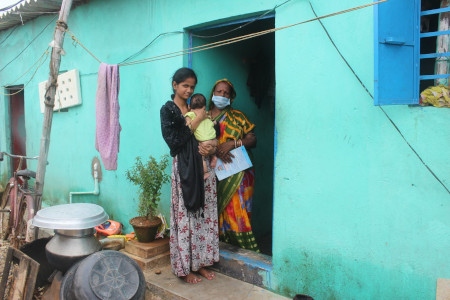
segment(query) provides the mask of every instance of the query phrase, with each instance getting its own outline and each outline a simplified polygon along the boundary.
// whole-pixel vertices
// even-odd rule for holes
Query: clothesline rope
[[[152,57],[134,61],[117,64],[120,66],[126,66],[150,62],[171,58],[188,54],[189,53],[194,53],[219,47],[235,43],[256,37],[281,30],[307,23],[347,13],[379,4],[388,0],[381,0],[379,1],[370,3],[343,10],[296,23],[280,27],[249,34],[241,36],[223,40],[199,46],[184,49],[174,52],[164,54]],[[67,30],[73,41],[78,44],[90,54],[95,59],[100,63],[102,62],[91,52],[93,51],[88,50],[74,34]]]
[[[70,35],[74,43],[78,44],[85,50],[95,59],[100,63],[102,63],[102,61],[95,56],[92,52],[85,47],[73,33],[67,29],[66,28],[66,33]]]
[[[178,56],[185,55],[189,53],[194,53],[219,47],[235,43],[281,30],[289,28],[314,21],[319,20],[346,13],[382,3],[388,0],[380,0],[380,1],[354,7],[314,18],[293,24],[249,34],[219,41],[178,51],[164,54],[152,57],[134,61],[120,63],[119,66],[126,66],[150,62],[172,58]],[[47,57],[49,53],[49,49],[47,48],[39,59],[27,71],[14,81],[15,82],[21,78],[31,70],[35,65],[39,64],[29,81],[23,86],[23,88],[11,94],[2,94],[4,95],[11,96],[21,92],[29,83],[34,77],[37,71],[42,65],[44,61],[43,56]],[[96,56],[84,45],[81,42],[72,32],[66,29],[66,31],[71,37],[74,43],[79,45],[98,62],[101,63],[103,62]]]
[[[256,37],[281,30],[296,26],[310,22],[334,16],[346,13],[360,9],[387,1],[388,0],[383,0],[371,3],[359,6],[314,18],[304,21],[272,29],[262,31],[245,35],[224,40],[203,45],[185,49],[179,51],[161,55],[150,58],[140,60],[132,62],[122,64],[121,66],[125,66],[129,65],[150,62],[170,58],[178,56],[202,51],[238,42]]]

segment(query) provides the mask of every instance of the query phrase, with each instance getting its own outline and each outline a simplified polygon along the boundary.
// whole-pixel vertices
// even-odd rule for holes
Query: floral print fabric
[[[177,160],[177,156],[175,156],[172,165],[172,184],[170,224],[170,255],[172,270],[175,275],[179,277],[186,276],[192,271],[198,271],[200,268],[210,266],[219,261],[219,243],[216,184],[216,177],[213,169],[210,176],[204,181],[205,191],[205,206],[195,213],[188,212],[184,205]]]

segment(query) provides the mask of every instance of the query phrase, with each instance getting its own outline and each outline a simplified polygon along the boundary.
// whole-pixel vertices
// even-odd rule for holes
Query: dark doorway
[[[216,80],[227,77],[235,87],[237,94],[233,107],[243,111],[252,122],[256,124],[255,130],[258,140],[256,148],[252,150],[254,156],[255,178],[255,187],[252,214],[252,228],[262,253],[272,255],[273,186],[274,152],[275,85],[275,33],[260,34],[274,29],[275,23],[274,15],[260,15],[251,17],[190,29],[191,47],[210,48],[207,46],[216,43],[226,43],[240,37],[248,36],[249,38],[238,42],[195,52],[190,57],[190,64],[200,79],[195,91],[202,93],[209,97],[213,85]]]

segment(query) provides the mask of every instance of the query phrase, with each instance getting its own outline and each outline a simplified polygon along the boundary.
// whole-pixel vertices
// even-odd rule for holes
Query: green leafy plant
[[[162,184],[170,182],[170,175],[164,172],[169,163],[169,156],[165,153],[158,162],[153,156],[149,156],[149,159],[145,162],[142,161],[141,157],[136,157],[134,166],[126,171],[125,175],[128,180],[139,188],[139,201],[137,213],[141,216],[145,216],[150,219],[157,216],[157,209],[160,199]]]

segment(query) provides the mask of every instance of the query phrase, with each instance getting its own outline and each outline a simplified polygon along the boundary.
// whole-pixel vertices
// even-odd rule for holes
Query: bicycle
[[[24,160],[38,159],[38,156],[34,157],[29,157],[20,155],[16,155],[5,152],[0,152],[0,161],[3,161],[5,154],[12,159],[16,158],[19,159],[19,164],[6,186],[1,199],[0,212],[2,215],[2,239],[7,240],[9,236],[11,246],[18,249],[24,244],[29,242],[36,237],[36,230],[31,234],[30,226],[37,209],[36,200],[36,194],[33,188],[30,188],[28,182],[32,178],[36,178],[36,172],[26,169],[22,169],[22,165]]]

